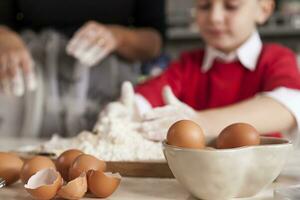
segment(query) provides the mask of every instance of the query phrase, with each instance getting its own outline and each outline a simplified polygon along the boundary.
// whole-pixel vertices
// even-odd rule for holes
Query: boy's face
[[[197,0],[197,22],[200,29],[200,33],[207,44],[226,53],[236,50],[240,45],[246,41],[256,28],[256,24],[261,24],[265,22],[271,14],[274,6],[273,0]]]

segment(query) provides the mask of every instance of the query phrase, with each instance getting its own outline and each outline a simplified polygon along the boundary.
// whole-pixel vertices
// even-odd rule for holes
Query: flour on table
[[[78,136],[71,138],[63,138],[55,134],[51,139],[51,140],[41,145],[34,150],[44,152],[52,152],[58,155],[68,149],[76,148],[81,150],[87,154],[90,154],[107,161],[150,161],[148,160],[158,161],[165,160],[162,151],[162,144],[159,142],[155,142],[145,139],[138,131],[140,123],[133,120],[126,113],[126,109],[115,103],[114,108],[118,110],[117,115],[112,111],[108,114],[103,114],[95,126],[94,133],[86,131],[81,132]]]

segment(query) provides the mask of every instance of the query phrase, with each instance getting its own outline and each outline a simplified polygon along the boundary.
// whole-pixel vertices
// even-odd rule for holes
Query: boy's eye
[[[240,1],[236,0],[231,0],[223,2],[223,5],[226,10],[232,11],[236,10],[240,7],[241,3]],[[209,10],[214,6],[212,2],[211,4],[211,1],[207,0],[201,0],[203,1],[198,1],[197,5],[197,9],[200,10]]]
[[[238,6],[234,5],[227,5],[224,7],[228,10],[234,10],[238,9]]]
[[[200,1],[197,5],[197,9],[200,10],[209,10],[211,6],[211,3],[208,1]]]
[[[230,10],[235,10],[239,8],[240,4],[240,3],[236,1],[231,1],[233,2],[226,2],[225,5],[225,9]]]

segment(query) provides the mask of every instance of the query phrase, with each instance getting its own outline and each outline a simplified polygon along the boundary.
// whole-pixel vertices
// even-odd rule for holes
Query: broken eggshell
[[[50,158],[42,156],[36,156],[31,159],[27,161],[26,161],[21,170],[20,177],[22,181],[24,184],[27,183],[28,179],[37,172],[43,169],[51,168],[56,169],[55,165]]]
[[[88,183],[88,187],[89,191],[97,197],[101,198],[105,198],[111,195],[118,187],[120,183],[121,179],[121,177],[119,173],[114,174],[107,172],[109,173],[105,173],[101,171],[90,170],[87,175]]]
[[[79,155],[83,154],[83,152],[79,150],[75,149],[71,149],[66,151],[65,151],[61,154],[60,155],[57,159],[55,164],[57,169],[61,174],[63,178],[65,181],[69,181],[69,177],[68,179],[69,173],[69,169],[74,161]]]
[[[61,186],[63,182],[63,180],[60,174],[55,169],[49,168],[48,169],[44,169],[39,171],[34,175],[29,178],[28,183],[24,186],[28,193],[30,193],[33,198],[46,200],[51,199],[55,197],[57,192]]]
[[[69,170],[69,180],[73,180],[75,178],[79,177],[83,172],[87,173],[90,170],[94,170],[105,171],[106,167],[106,163],[104,161],[100,160],[95,157],[91,155],[85,154],[78,156],[74,161]]]
[[[74,200],[79,199],[83,197],[87,191],[87,183],[86,174],[84,173],[83,172],[80,176],[69,182],[65,185],[60,188],[57,194],[60,197],[65,199]]]

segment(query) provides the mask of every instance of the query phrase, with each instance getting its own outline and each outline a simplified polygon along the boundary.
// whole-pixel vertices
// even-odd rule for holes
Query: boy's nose
[[[211,9],[209,15],[210,20],[212,24],[218,24],[223,23],[223,22],[225,18],[225,13],[223,8],[222,5],[214,5]]]

